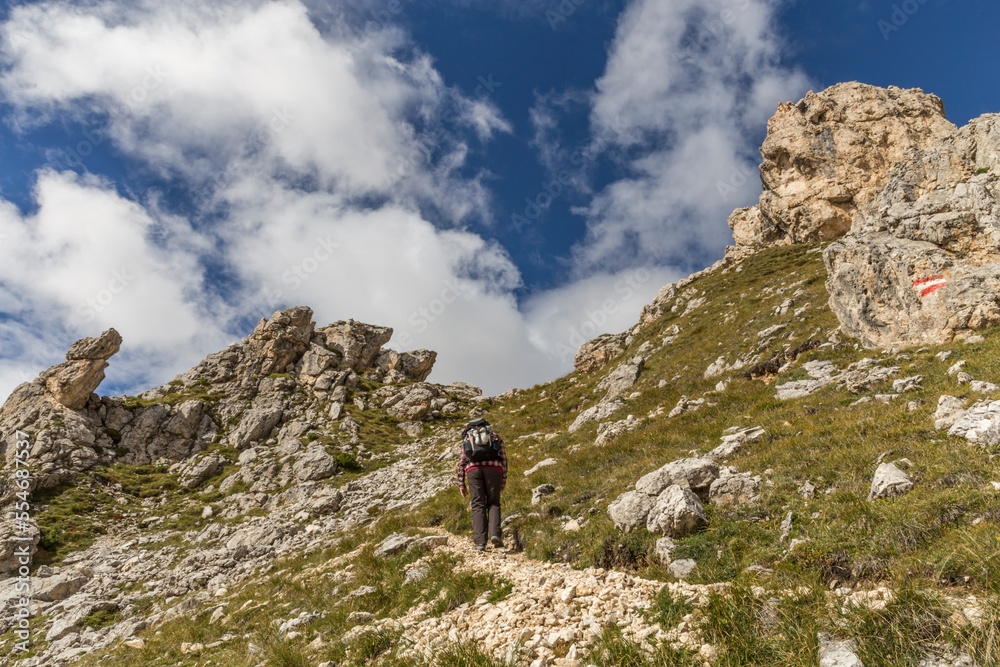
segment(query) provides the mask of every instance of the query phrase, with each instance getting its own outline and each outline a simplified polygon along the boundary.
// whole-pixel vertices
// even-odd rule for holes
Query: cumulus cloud
[[[725,222],[733,208],[750,203],[759,193],[757,146],[767,119],[779,102],[799,96],[809,87],[805,74],[780,62],[782,41],[775,28],[776,0],[635,0],[621,15],[603,75],[595,82],[590,115],[593,138],[592,152],[606,152],[618,161],[626,176],[606,186],[588,205],[577,211],[588,218],[588,237],[575,249],[578,271],[615,270],[634,263],[653,260],[693,270],[718,255],[731,236]]]
[[[564,369],[571,369],[574,356],[580,345],[600,334],[625,330],[635,325],[642,307],[649,303],[660,287],[684,277],[675,270],[669,268],[641,266],[614,273],[600,272],[556,288],[539,293],[527,299],[522,308],[528,325],[533,346],[545,352],[547,356],[557,358]]]
[[[170,216],[154,218],[145,208],[118,195],[108,183],[95,177],[82,177],[70,172],[42,171],[33,192],[38,211],[25,216],[7,202],[0,203],[0,294],[6,319],[3,334],[19,353],[14,368],[21,379],[29,379],[45,366],[61,361],[67,335],[71,340],[114,327],[131,343],[129,370],[113,376],[122,384],[142,374],[165,355],[196,363],[196,356],[185,352],[191,346],[200,347],[224,341],[223,334],[210,316],[204,296],[204,273],[198,258],[209,246],[183,219]]]
[[[469,218],[489,219],[489,196],[478,173],[463,174],[469,139],[483,143],[511,126],[488,100],[467,98],[445,84],[427,56],[405,44],[397,27],[382,26],[359,39],[346,28],[320,33],[303,5],[293,2],[246,2],[217,13],[196,4],[48,3],[16,7],[4,27],[2,89],[20,129],[69,119],[83,126],[89,149],[107,142],[145,168],[157,170],[165,183],[186,186],[193,202],[190,219],[167,214],[155,189],[130,202],[108,180],[49,169],[40,173],[34,194],[37,211],[28,215],[0,200],[3,267],[0,271],[5,320],[0,335],[14,344],[0,374],[3,391],[59,360],[70,341],[115,325],[126,341],[110,370],[108,385],[135,390],[143,382],[161,382],[247,331],[256,319],[297,303],[313,306],[319,324],[351,317],[396,327],[396,347],[429,347],[443,351],[433,379],[478,381],[493,391],[555,375],[559,365],[531,346],[513,291],[522,285],[520,275],[503,248],[458,225]],[[438,227],[428,221],[426,207],[437,213]],[[46,332],[31,344],[34,330]]]
[[[439,350],[433,381],[471,380],[491,392],[547,380],[570,368],[576,345],[595,334],[627,328],[661,285],[680,276],[681,257],[721,249],[730,202],[721,202],[715,187],[734,165],[750,164],[752,149],[742,137],[763,122],[770,104],[803,86],[802,77],[779,66],[771,28],[773,6],[766,0],[732,2],[741,11],[718,35],[706,26],[726,2],[636,0],[623,13],[605,72],[590,95],[549,96],[551,114],[537,107],[538,145],[545,151],[558,133],[558,106],[588,106],[593,139],[582,152],[616,156],[627,176],[601,190],[585,210],[589,235],[576,249],[574,282],[522,297],[522,276],[504,248],[472,229],[489,229],[492,204],[487,174],[470,168],[468,157],[512,125],[488,99],[466,96],[443,80],[430,57],[409,41],[401,20],[370,18],[382,5],[366,1],[334,6],[288,0],[242,0],[219,4],[58,0],[14,6],[0,29],[0,87],[16,131],[57,124],[80,129],[86,141],[49,154],[52,166],[37,173],[33,210],[24,212],[0,198],[0,394],[59,360],[71,341],[115,326],[126,340],[105,387],[133,390],[162,382],[249,331],[256,319],[291,305],[311,305],[319,324],[349,317],[395,327],[394,347]],[[113,152],[163,185],[132,196],[121,183],[89,174],[84,146]],[[552,169],[572,155],[555,147],[542,157]]]
[[[467,147],[455,125],[472,126],[482,141],[511,127],[487,100],[467,100],[446,86],[426,55],[403,48],[397,28],[379,29],[363,40],[321,33],[310,20],[306,7],[296,2],[239,3],[222,14],[195,3],[146,4],[138,8],[115,3],[82,6],[56,2],[15,7],[6,26],[3,58],[8,66],[0,81],[7,100],[23,111],[20,123],[42,122],[59,113],[104,120],[116,147],[158,169],[199,184],[226,184],[241,172],[293,173],[315,179],[318,186],[355,197],[376,196],[433,201],[456,222],[469,214],[488,215],[488,196],[477,180],[456,177]]]

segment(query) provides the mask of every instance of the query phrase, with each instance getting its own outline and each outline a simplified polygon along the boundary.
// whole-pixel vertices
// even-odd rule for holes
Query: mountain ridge
[[[228,664],[249,665],[386,664],[590,664],[837,664],[833,658],[886,665],[988,665],[1000,649],[996,635],[1000,569],[1000,484],[994,457],[1000,438],[1000,339],[993,314],[997,178],[991,117],[974,124],[974,152],[946,125],[940,100],[916,91],[844,84],[781,107],[769,126],[761,204],[729,218],[738,242],[717,264],[660,290],[629,331],[599,337],[580,346],[572,373],[549,383],[488,397],[472,385],[427,383],[436,353],[385,350],[392,329],[347,320],[316,328],[308,307],[294,307],[261,320],[253,333],[158,388],[128,398],[99,397],[92,393],[121,340],[115,331],[73,345],[66,361],[16,389],[0,411],[8,473],[13,471],[14,433],[26,433],[31,445],[32,514],[25,531],[5,518],[0,543],[4,572],[16,572],[18,535],[31,541],[36,612],[32,652],[0,659],[6,664]],[[506,439],[512,468],[505,500],[505,536],[514,553],[490,552],[483,566],[460,537],[470,526],[465,504],[452,489],[457,432],[467,419],[485,414]],[[865,151],[818,150],[860,133],[854,113],[870,119],[866,131],[890,144],[867,181],[856,178]],[[0,644],[14,646],[14,576],[0,587]],[[10,473],[0,487],[4,506],[12,505],[20,490]],[[946,285],[924,295],[912,281],[941,274]],[[478,622],[498,622],[517,637],[482,634]],[[783,235],[744,229],[776,218]]]

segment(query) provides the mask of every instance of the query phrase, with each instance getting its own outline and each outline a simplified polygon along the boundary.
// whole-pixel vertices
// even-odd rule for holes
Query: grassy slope
[[[669,313],[640,332],[622,359],[648,340],[658,347],[665,330],[676,323],[682,331],[674,342],[655,348],[634,390],[640,392],[614,419],[630,414],[645,419],[638,429],[601,448],[594,445],[596,423],[571,434],[565,430],[579,412],[601,399],[594,387],[608,370],[588,376],[575,374],[524,391],[493,407],[488,417],[506,439],[511,465],[504,515],[521,514],[508,528],[535,558],[632,570],[650,578],[670,578],[647,554],[655,537],[643,531],[623,536],[607,518],[606,505],[643,475],[672,460],[712,449],[728,426],[763,426],[768,437],[746,446],[729,464],[767,479],[758,503],[726,512],[708,506],[709,528],[680,541],[676,556],[696,559],[695,582],[732,581],[734,593],[705,609],[707,637],[726,649],[721,664],[814,664],[817,629],[857,638],[866,665],[912,665],[922,645],[946,640],[964,643],[983,661],[1000,653],[995,615],[981,628],[956,624],[941,594],[995,599],[1000,592],[1000,496],[988,482],[1000,479],[993,454],[934,430],[931,416],[942,393],[978,399],[944,372],[955,360],[968,359],[967,371],[981,381],[1000,378],[1000,334],[988,330],[983,342],[904,351],[904,356],[865,352],[853,343],[807,353],[777,383],[803,377],[801,363],[828,358],[841,368],[868,355],[903,368],[898,377],[925,375],[923,388],[891,403],[850,406],[859,397],[833,385],[807,398],[783,402],[775,398],[774,384],[735,377],[724,391],[706,397],[717,404],[672,419],[665,416],[683,394],[695,399],[712,390],[720,378],[704,379],[704,370],[720,355],[731,361],[760,345],[759,332],[775,324],[789,325],[761,354],[762,359],[814,337],[825,340],[838,323],[826,306],[825,271],[816,245],[769,249],[745,261],[741,270],[704,276],[687,289],[707,301],[691,314]],[[158,635],[146,632],[150,656],[166,652],[161,664],[258,664],[245,654],[248,641],[266,647],[268,664],[293,665],[343,659],[345,647],[336,640],[346,627],[346,614],[331,603],[334,585],[314,580],[307,591],[293,577],[336,554],[329,551],[278,565],[287,575],[236,593],[272,602],[228,629],[193,620],[173,621]],[[441,525],[453,531],[470,531],[469,515],[457,493],[446,492],[414,511],[387,518],[335,551],[374,541],[397,528]],[[373,611],[394,616],[408,603],[455,585],[473,597],[491,582],[453,583],[445,572],[417,592],[401,590],[364,551],[353,557],[365,578],[384,582],[385,597]],[[880,611],[855,611],[842,618],[828,608],[822,592],[832,586],[871,587],[882,584],[901,591],[897,602]],[[268,637],[269,620],[288,617],[286,608],[324,608],[331,612],[323,630],[327,648],[306,648],[314,633],[288,643]],[[905,497],[870,504],[866,497],[877,459],[887,453],[886,460],[909,458],[917,487]],[[761,626],[761,596],[750,593],[752,585],[775,591],[804,586],[810,593],[780,602],[776,630]],[[636,648],[610,635],[595,660],[600,664],[643,664],[627,658]],[[242,639],[194,657],[179,654],[180,641],[211,643],[226,631]],[[789,510],[796,515],[791,537],[810,540],[789,553],[778,526]],[[799,289],[794,308],[812,304],[800,318],[773,315],[774,308]],[[531,489],[546,481],[558,487],[538,508],[530,506]],[[563,462],[526,478],[520,473],[548,456]],[[128,664],[136,649],[120,647],[106,664]],[[795,492],[808,479],[818,488],[815,499],[805,500]],[[584,526],[579,533],[563,532],[562,523],[571,516]],[[770,568],[771,576],[744,573],[751,564]],[[946,364],[933,356],[948,348],[955,351]],[[907,410],[907,401],[926,402],[915,413]],[[554,439],[521,436],[538,433],[558,433]],[[667,408],[660,417],[644,418],[659,406]],[[889,383],[869,393],[889,393]],[[661,655],[658,664],[680,664]]]

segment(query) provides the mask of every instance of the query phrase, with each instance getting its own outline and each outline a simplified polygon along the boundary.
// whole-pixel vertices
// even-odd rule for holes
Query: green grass
[[[569,434],[567,428],[580,412],[601,400],[596,385],[618,361],[591,375],[576,373],[520,392],[489,407],[487,417],[505,440],[511,467],[503,502],[505,515],[521,515],[508,526],[507,538],[535,559],[614,569],[668,581],[669,572],[651,556],[655,536],[642,529],[624,536],[607,517],[607,505],[644,474],[676,459],[711,450],[728,427],[763,426],[768,436],[745,447],[726,464],[762,477],[758,500],[733,510],[708,506],[709,527],[678,540],[674,558],[694,558],[693,583],[729,582],[729,593],[713,596],[702,609],[662,593],[647,613],[667,628],[692,614],[708,642],[722,649],[717,665],[814,665],[819,631],[856,639],[865,664],[910,665],[929,643],[951,641],[969,648],[983,665],[1000,657],[996,614],[991,611],[981,623],[956,627],[944,599],[975,595],[992,611],[1000,598],[1000,497],[989,483],[1000,480],[994,451],[987,451],[932,428],[937,398],[946,393],[972,401],[981,399],[944,372],[960,358],[976,379],[1000,379],[1000,330],[986,330],[983,341],[905,350],[905,357],[864,350],[847,338],[837,346],[807,350],[786,372],[752,380],[736,372],[705,379],[704,370],[719,357],[760,363],[814,339],[825,342],[839,324],[828,308],[820,245],[770,248],[743,262],[741,271],[714,272],[682,290],[685,299],[705,296],[704,305],[683,317],[685,303],[639,331],[619,359],[630,358],[643,343],[654,344],[633,398],[613,419],[632,414],[643,419],[640,427],[603,446],[595,446],[596,423]],[[405,565],[430,554],[416,550],[385,560],[373,558],[370,546],[391,532],[435,525],[463,535],[472,531],[467,503],[451,488],[414,509],[381,516],[371,531],[345,536],[338,548],[281,563],[282,576],[247,583],[230,602],[226,629],[238,638],[199,656],[200,664],[315,664],[327,659],[339,664],[402,664],[399,638],[390,631],[342,644],[351,610],[373,611],[378,619],[396,618],[420,603],[436,615],[475,601],[487,590],[490,603],[510,594],[510,583],[457,569],[456,560],[437,555],[428,559],[433,574],[418,584],[403,585]],[[46,493],[44,544],[54,560],[91,541],[115,505],[101,485],[116,484],[136,498],[170,498],[150,511],[159,516],[179,515],[168,527],[191,531],[203,525],[174,478],[161,469],[114,466],[83,478],[83,484]],[[888,404],[850,405],[859,398],[834,384],[802,400],[778,401],[774,385],[805,377],[804,362],[827,359],[842,369],[867,355],[902,368],[897,378],[924,374],[923,388]],[[359,423],[361,443],[378,458],[365,459],[341,450],[343,434],[313,433],[304,439],[329,446],[344,473],[333,482],[339,486],[395,459],[403,435],[395,421],[372,400],[365,411],[347,402],[344,411]],[[147,650],[115,649],[106,664],[194,664],[176,649],[180,641],[216,642],[223,629],[195,619],[171,621],[159,635],[146,631]],[[601,637],[587,661],[599,665],[700,665],[704,660],[686,651],[635,643],[611,629]],[[910,459],[915,488],[904,497],[871,503],[866,495],[878,459]],[[825,593],[836,587],[866,588],[880,584],[902,592],[885,610],[853,610],[842,617],[831,612]],[[327,612],[296,641],[273,637],[271,622],[297,609]],[[460,644],[435,659],[435,665],[498,664]],[[322,570],[325,563],[362,546],[350,559],[355,576],[338,584]],[[673,419],[665,416],[682,395],[714,403]],[[778,533],[787,512],[795,514],[791,538],[808,540],[792,551]],[[463,403],[463,412],[432,422],[427,434],[463,423],[471,406]],[[811,304],[801,317],[774,314],[775,307],[789,297],[797,308]],[[538,506],[531,505],[532,488],[548,482],[558,489]],[[362,601],[339,601],[362,584],[377,589]],[[548,456],[563,462],[526,477],[521,473]],[[817,489],[815,498],[801,498],[796,491],[808,479]],[[751,580],[745,572],[749,566],[767,567],[771,574]],[[788,327],[765,341],[757,333],[778,323]],[[667,327],[680,327],[676,340],[660,348]],[[564,532],[563,521],[572,518],[582,525],[580,532]],[[250,642],[265,649],[265,657],[247,657]],[[363,395],[380,385],[364,380],[354,395]],[[268,606],[235,611],[251,598]],[[710,394],[724,377],[732,379],[724,391]],[[327,641],[322,648],[307,648],[319,634]],[[888,393],[891,381],[863,394]],[[947,363],[934,358],[942,350],[954,351]],[[554,438],[518,438],[532,433],[555,434]],[[908,401],[924,401],[914,412],[907,408]],[[663,416],[645,418],[661,407]]]

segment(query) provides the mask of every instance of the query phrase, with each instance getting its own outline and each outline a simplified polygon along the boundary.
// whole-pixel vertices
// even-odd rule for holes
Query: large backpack
[[[468,423],[462,435],[463,452],[468,459],[474,463],[497,459],[498,447],[491,436],[492,432],[491,425],[484,419],[480,418]]]

